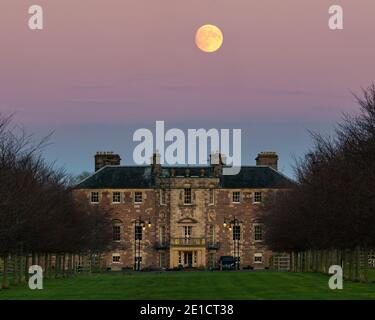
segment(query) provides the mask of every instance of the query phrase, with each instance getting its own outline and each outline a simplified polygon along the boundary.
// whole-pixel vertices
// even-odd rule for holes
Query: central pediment
[[[188,217],[184,217],[186,218],[183,218],[177,221],[177,223],[182,223],[186,224],[193,223],[197,223],[199,222],[195,219]]]

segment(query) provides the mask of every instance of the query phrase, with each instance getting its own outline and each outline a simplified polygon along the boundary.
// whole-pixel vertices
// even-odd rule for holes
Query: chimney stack
[[[96,171],[103,167],[107,165],[120,165],[121,158],[120,157],[118,154],[114,154],[113,152],[97,152],[95,156],[95,171]]]
[[[227,165],[226,164],[226,157],[225,155],[218,152],[215,152],[210,155],[210,164],[213,168],[213,175],[217,177],[221,175],[222,173],[223,166]]]
[[[151,158],[151,163],[152,173],[156,175],[156,176],[160,175],[161,171],[161,166],[160,162],[161,160],[161,156],[159,152],[157,150],[155,154],[154,152]]]
[[[256,165],[259,166],[267,166],[271,167],[276,170],[278,170],[278,156],[276,152],[262,152],[260,153],[259,153],[256,159]]]

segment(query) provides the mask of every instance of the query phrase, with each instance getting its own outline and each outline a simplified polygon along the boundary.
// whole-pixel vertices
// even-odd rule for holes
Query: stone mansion
[[[124,268],[133,268],[137,270],[148,268],[218,268],[220,257],[227,256],[234,257],[238,267],[267,268],[272,254],[263,244],[264,232],[261,224],[257,223],[255,212],[269,192],[288,188],[292,181],[277,171],[278,157],[275,152],[263,152],[257,155],[255,166],[242,166],[239,174],[233,176],[221,174],[224,165],[222,161],[204,166],[161,166],[153,155],[154,163],[148,166],[121,166],[119,155],[108,152],[98,152],[95,156],[95,173],[78,184],[74,190],[77,194],[84,193],[91,204],[104,207],[111,212],[113,224],[113,243],[110,250],[105,255],[106,269],[117,270]]]

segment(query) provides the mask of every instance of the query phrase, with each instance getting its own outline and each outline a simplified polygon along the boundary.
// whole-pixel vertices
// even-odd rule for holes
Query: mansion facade
[[[219,161],[203,166],[160,166],[157,155],[153,156],[153,164],[146,166],[121,166],[119,155],[107,152],[100,152],[95,155],[95,173],[78,184],[74,191],[77,195],[83,193],[92,205],[101,206],[111,213],[113,224],[113,242],[110,250],[105,253],[105,267],[110,270],[156,268],[218,268],[221,257],[233,257],[237,267],[260,269],[269,267],[269,260],[272,254],[264,245],[264,230],[257,220],[255,213],[269,193],[290,187],[292,181],[277,171],[278,156],[273,152],[263,152],[258,155],[255,166],[242,166],[238,175],[222,175],[223,162]]]

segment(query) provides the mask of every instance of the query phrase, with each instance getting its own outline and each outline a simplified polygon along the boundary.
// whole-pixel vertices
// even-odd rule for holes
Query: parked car
[[[221,256],[220,259],[220,270],[234,270],[235,268],[235,260],[233,256]]]

